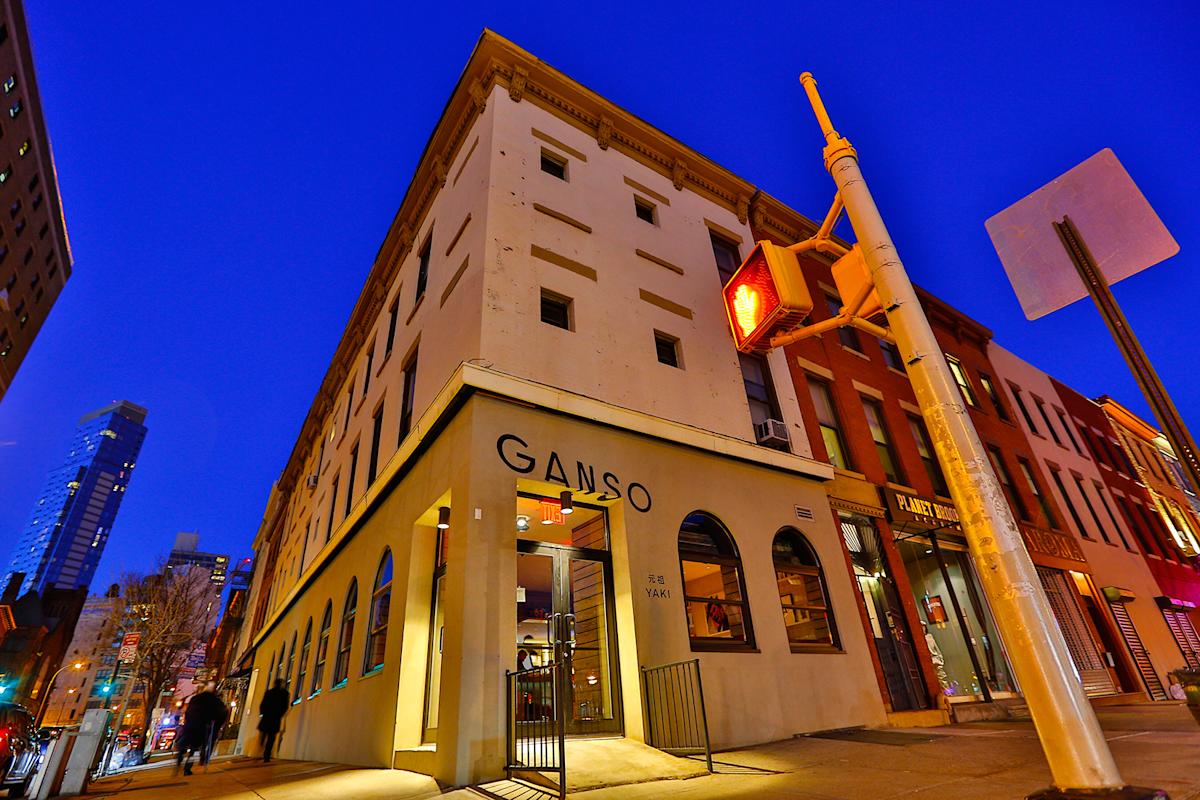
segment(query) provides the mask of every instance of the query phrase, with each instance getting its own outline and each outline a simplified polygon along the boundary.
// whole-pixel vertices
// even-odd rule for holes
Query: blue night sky
[[[270,488],[281,469],[429,134],[483,26],[489,26],[584,84],[806,213],[820,218],[834,190],[821,164],[821,138],[795,77],[814,71],[838,128],[856,144],[869,182],[914,280],[994,330],[1000,343],[1089,395],[1109,393],[1148,414],[1134,383],[1091,304],[1083,302],[1033,324],[1025,320],[982,226],[986,218],[1103,147],[1112,147],[1181,244],[1181,255],[1119,285],[1115,292],[1194,432],[1200,433],[1200,387],[1185,309],[1200,296],[1200,222],[1192,210],[1200,162],[1196,52],[1200,6],[1194,3],[930,3],[916,10],[894,3],[642,4],[634,20],[617,5],[409,3],[72,3],[25,0],[75,260],[74,274],[0,408],[0,551],[16,537],[47,472],[60,462],[78,416],[117,398],[149,407],[147,441],[100,569],[99,585],[166,552],[176,531],[199,529],[202,548],[247,555]],[[836,37],[835,8],[851,35]]]

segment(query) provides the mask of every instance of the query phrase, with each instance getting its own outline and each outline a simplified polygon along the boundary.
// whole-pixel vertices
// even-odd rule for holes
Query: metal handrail
[[[544,666],[506,672],[506,704],[508,723],[506,742],[506,775],[512,781],[516,772],[558,773],[557,791],[560,798],[566,798],[565,717],[562,699],[565,695],[564,672],[558,662]]]
[[[704,754],[708,770],[713,770],[712,752],[698,658],[649,668],[641,667],[641,686],[645,710],[646,744],[671,754],[682,756]]]

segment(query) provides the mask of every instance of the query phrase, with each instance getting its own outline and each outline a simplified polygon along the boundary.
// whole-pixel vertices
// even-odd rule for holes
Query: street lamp
[[[68,669],[81,670],[86,664],[81,661],[76,661],[68,665],[63,666],[53,674],[47,685],[43,699],[37,715],[35,719],[36,726],[40,727],[42,718],[55,681],[62,672]]]

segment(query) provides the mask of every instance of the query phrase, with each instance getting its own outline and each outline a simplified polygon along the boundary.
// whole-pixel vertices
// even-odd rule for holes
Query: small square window
[[[681,368],[679,346],[679,339],[663,332],[655,331],[654,336],[657,359],[661,363],[672,367]]]
[[[635,197],[635,213],[638,218],[652,225],[656,224],[656,205],[639,197]]]
[[[572,303],[571,299],[542,289],[541,298],[541,321],[548,324],[567,330],[572,330]]]
[[[18,152],[20,157],[24,157],[28,153],[31,148],[31,141],[27,139],[19,146]]]
[[[542,149],[540,160],[541,170],[563,181],[567,181],[567,160],[545,149]]]
[[[8,94],[15,88],[16,84],[16,78],[15,74],[14,74],[4,81],[3,87],[4,93]]]

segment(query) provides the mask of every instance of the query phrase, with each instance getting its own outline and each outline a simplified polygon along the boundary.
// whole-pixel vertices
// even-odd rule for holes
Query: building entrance
[[[557,708],[564,715],[566,735],[580,736],[621,734],[622,726],[612,606],[613,586],[604,510],[575,504],[572,514],[564,514],[557,500],[520,497],[519,510],[530,510],[518,518],[515,669],[522,670],[558,663],[562,672],[563,696]]]

